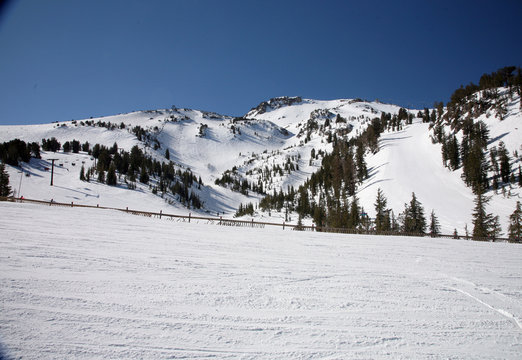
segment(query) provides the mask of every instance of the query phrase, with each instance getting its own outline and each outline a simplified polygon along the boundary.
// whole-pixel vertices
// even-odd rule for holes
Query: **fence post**
[[[189,213],[188,220],[189,224],[191,220],[191,213]]]
[[[126,211],[128,214],[128,207],[126,207]]]
[[[73,202],[71,202],[71,207],[73,207]]]
[[[99,204],[97,204],[97,208],[99,208]]]
[[[285,222],[283,222],[283,231],[285,228]]]
[[[159,216],[160,220],[162,216],[162,210],[160,210]]]
[[[220,218],[219,225],[222,225],[222,218],[220,215]]]

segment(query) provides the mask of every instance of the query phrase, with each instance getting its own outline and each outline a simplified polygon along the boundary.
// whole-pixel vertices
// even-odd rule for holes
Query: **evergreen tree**
[[[80,147],[80,142],[77,140],[73,140],[71,144],[73,154],[74,153],[79,153],[80,149],[81,145]]]
[[[499,157],[500,167],[500,174],[501,178],[504,183],[509,183],[510,171],[511,173],[510,165],[510,161],[509,154],[503,142],[501,141],[499,145],[498,153]]]
[[[38,143],[34,142],[30,144],[30,147],[32,156],[38,159],[41,159],[40,149],[40,145]]]
[[[85,169],[83,165],[82,165],[80,173],[80,179],[81,181],[85,181],[86,180],[85,175]]]
[[[358,204],[358,200],[356,196],[353,196],[353,199],[351,205],[348,222],[348,228],[354,229],[358,227],[361,221],[360,218],[360,208]]]
[[[376,200],[374,204],[376,213],[375,224],[375,228],[377,232],[385,231],[390,230],[390,225],[389,212],[387,208],[386,209],[387,204],[387,200],[380,188],[378,188]]]
[[[98,172],[98,182],[103,183],[105,183],[105,172],[102,170]]]
[[[112,155],[116,154],[118,151],[118,146],[116,142],[115,142],[111,148],[110,147],[109,153]]]
[[[140,174],[140,178],[139,181],[145,184],[147,184],[149,181],[149,175],[146,170],[144,166],[143,168],[142,166]]]
[[[421,204],[417,199],[414,192],[412,194],[412,198],[409,205],[405,203],[405,209],[403,215],[403,231],[406,233],[419,233],[423,234],[426,229],[426,219],[424,214],[424,210]]]
[[[466,185],[471,187],[474,193],[476,194],[489,187],[487,175],[488,165],[483,148],[476,142],[470,150],[468,155],[463,161],[464,164],[463,175]]]
[[[368,174],[367,167],[366,163],[364,159],[364,147],[361,143],[361,145],[357,146],[356,153],[356,160],[357,176],[357,180],[360,182],[367,178]]]
[[[509,226],[508,235],[509,239],[520,242],[522,241],[522,207],[520,201],[517,201],[516,208],[514,212],[510,216],[510,222]]]
[[[433,237],[440,235],[440,225],[438,219],[435,214],[434,210],[432,210],[430,217],[430,227],[429,225],[430,235]]]
[[[42,139],[42,149],[45,151],[50,151],[55,152],[59,150],[61,146],[61,145],[54,136],[50,139]]]
[[[114,163],[115,162],[111,162],[107,173],[107,177],[106,181],[107,185],[115,186],[117,183],[116,167]]]
[[[502,235],[502,228],[501,228],[499,216],[498,215],[496,216],[492,216],[491,219],[489,226],[489,237],[494,240]]]
[[[11,192],[11,188],[9,185],[9,174],[8,174],[4,163],[0,162],[0,196],[6,197],[10,196]]]
[[[498,190],[498,181],[500,174],[500,168],[497,160],[498,152],[496,148],[497,147],[494,147],[490,149],[490,157],[491,169],[493,172],[493,183],[492,185],[494,190]]]
[[[165,152],[165,158],[168,160],[170,160],[170,153],[168,147]]]
[[[447,145],[448,154],[449,166],[451,170],[456,170],[460,165],[459,150],[459,146],[458,141],[455,135],[453,135],[453,137],[449,140],[448,141],[448,147]]]
[[[472,235],[474,239],[478,240],[482,240],[487,238],[490,234],[490,226],[492,219],[492,214],[487,214],[485,208],[490,199],[484,195],[483,191],[476,194],[475,207],[473,213],[473,230]]]

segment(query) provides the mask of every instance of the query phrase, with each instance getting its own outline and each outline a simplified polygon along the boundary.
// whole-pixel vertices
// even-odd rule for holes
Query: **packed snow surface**
[[[2,202],[0,207],[0,341],[13,358],[156,359],[162,358],[323,359],[372,358],[451,359],[519,359],[522,352],[522,245],[507,243],[486,243],[458,240],[422,238],[358,236],[300,232],[271,228],[258,229],[223,227],[213,224],[140,217],[109,210],[55,207]]]

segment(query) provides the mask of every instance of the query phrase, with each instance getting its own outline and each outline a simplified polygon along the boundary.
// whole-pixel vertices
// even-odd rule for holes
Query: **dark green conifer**
[[[424,214],[424,210],[421,204],[417,199],[415,193],[412,193],[412,198],[409,205],[406,203],[405,208],[403,215],[403,232],[408,233],[420,234],[425,233],[426,227],[426,219]]]
[[[516,208],[514,212],[510,216],[510,221],[508,233],[509,240],[521,242],[522,240],[522,207],[520,201],[517,201]]]
[[[82,165],[80,173],[80,179],[81,181],[85,181],[86,180],[85,175],[85,169],[83,165]]]
[[[483,191],[481,191],[476,194],[475,203],[475,207],[473,213],[473,230],[472,235],[474,239],[479,240],[483,240],[487,238],[490,234],[490,226],[492,219],[492,215],[486,213],[486,206],[490,199],[485,196]]]
[[[374,204],[376,213],[375,224],[375,228],[377,232],[385,231],[390,230],[390,226],[389,211],[386,207],[387,205],[387,200],[380,188],[378,188],[376,200]]]
[[[6,197],[11,195],[11,188],[9,185],[9,175],[6,170],[5,168],[5,164],[1,162],[0,163],[0,196]]]
[[[429,227],[430,235],[433,237],[440,235],[440,225],[438,219],[435,214],[434,210],[432,210],[430,217],[430,225]]]
[[[116,167],[114,163],[115,162],[111,162],[107,173],[107,177],[106,181],[107,185],[115,186],[117,183]]]

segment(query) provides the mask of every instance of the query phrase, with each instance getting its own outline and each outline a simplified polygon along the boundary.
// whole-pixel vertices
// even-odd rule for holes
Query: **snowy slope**
[[[164,158],[165,150],[169,150],[171,159],[180,169],[190,168],[195,175],[201,177],[205,185],[203,193],[204,211],[233,213],[242,202],[258,202],[262,196],[251,192],[248,197],[213,183],[226,171],[236,168],[239,175],[252,183],[262,181],[266,192],[300,186],[320,165],[320,159],[310,163],[310,153],[312,149],[330,152],[331,146],[326,140],[327,135],[324,131],[312,133],[309,141],[305,143],[302,129],[312,117],[323,124],[326,119],[320,115],[316,118],[317,112],[326,112],[331,119],[338,114],[349,120],[346,124],[336,124],[332,120],[331,131],[346,129],[347,137],[354,136],[364,129],[372,117],[380,116],[380,110],[398,112],[397,106],[351,100],[339,100],[327,101],[305,100],[299,103],[258,114],[252,111],[242,118],[235,118],[191,109],[170,109],[151,111],[143,111],[100,118],[27,126],[1,126],[0,141],[7,141],[18,138],[28,142],[39,142],[45,138],[55,137],[62,143],[76,139],[82,143],[87,141],[92,145],[97,143],[110,147],[116,142],[120,148],[129,151],[132,146],[137,145],[160,161],[168,161]],[[105,196],[102,191],[87,192],[86,196],[71,196],[58,189],[43,189],[44,180],[33,182],[33,178],[24,178],[24,190],[20,195],[60,201],[94,201],[91,195],[95,196],[102,205],[119,206],[124,203],[139,204],[144,200],[139,196],[135,197],[135,192],[118,201],[113,195]],[[250,171],[285,164],[290,156],[300,169],[274,176],[269,181],[254,174],[246,175]],[[75,169],[68,165],[66,173],[58,171],[58,182],[66,185],[70,191],[84,192],[86,184],[76,181],[79,174],[79,165]],[[49,167],[49,163],[37,163],[29,169],[32,173],[38,174],[37,178],[48,178],[49,174],[39,172],[42,168]],[[137,125],[149,133],[148,138],[138,140],[132,131]],[[43,153],[43,159],[75,156],[69,154]],[[12,179],[20,177],[15,169],[10,169]],[[109,127],[91,126],[100,123],[113,125]],[[84,155],[81,161],[92,164]],[[159,144],[160,148],[154,151],[154,144]],[[66,180],[60,178],[68,175],[72,178]],[[157,208],[158,198],[152,202]],[[110,194],[115,189],[106,189]],[[17,192],[19,186],[12,186]],[[142,188],[142,192],[147,192],[147,188]]]
[[[202,212],[233,214],[241,203],[258,203],[262,195],[249,191],[247,196],[232,190],[230,185],[220,186],[213,183],[228,171],[241,180],[245,179],[251,184],[261,184],[266,194],[302,185],[321,165],[321,157],[311,160],[311,151],[329,153],[333,145],[327,141],[330,134],[335,133],[348,139],[361,133],[372,119],[384,113],[398,114],[399,107],[394,105],[346,99],[326,101],[285,97],[272,99],[251,110],[242,119],[191,109],[174,109],[143,111],[100,118],[30,126],[1,126],[0,141],[7,141],[15,138],[40,142],[42,138],[56,137],[61,143],[75,139],[111,146],[115,142],[126,151],[136,144],[160,161],[167,161],[164,156],[167,149],[177,168],[190,170],[205,183],[199,195],[205,203]],[[414,191],[428,215],[434,209],[441,222],[443,232],[452,233],[454,228],[463,235],[466,224],[471,231],[471,215],[473,207],[473,197],[460,178],[461,170],[451,172],[442,166],[440,145],[431,144],[429,127],[416,120],[412,125],[404,127],[401,132],[383,133],[378,154],[366,154],[371,177],[363,183],[357,194],[363,207],[370,216],[374,215],[375,194],[380,186],[388,200],[388,205],[398,216]],[[49,166],[49,162],[36,162],[27,169],[36,176],[22,179],[22,195],[28,198],[51,199],[123,207],[127,206],[141,209],[189,212],[178,204],[172,204],[152,194],[150,188],[140,185],[136,191],[79,182],[79,160],[90,166],[92,160],[87,155],[55,154],[43,154],[43,160],[53,157],[64,158],[64,167],[57,170],[57,184],[63,187],[46,187],[50,174],[42,169]],[[502,122],[492,115],[480,117],[490,126],[491,147],[503,140],[511,152],[521,149],[522,129],[520,125],[522,118],[516,97],[510,104],[505,118]],[[511,198],[495,195],[491,201],[489,211],[499,216],[505,233],[508,219],[521,195],[517,187],[511,190]],[[18,191],[20,176],[18,169],[10,168],[12,188]],[[136,125],[146,130],[149,137],[139,140],[131,130]],[[86,121],[116,124],[111,131],[105,127],[85,126]],[[290,162],[296,169],[278,172],[277,168],[283,168]],[[338,114],[347,122],[335,122]],[[256,217],[268,217],[267,213],[257,213]],[[279,218],[283,215],[272,212],[270,216]],[[316,126],[313,131],[309,130],[311,124]],[[72,166],[73,158],[77,166]]]
[[[466,222],[471,231],[471,212],[474,197],[471,189],[467,188],[460,177],[460,172],[452,172],[443,166],[441,159],[440,146],[432,144],[428,128],[428,124],[418,121],[410,125],[405,126],[402,131],[381,134],[380,151],[368,158],[369,177],[361,187],[358,194],[362,204],[366,204],[370,207],[365,208],[371,216],[375,217],[375,210],[372,205],[375,201],[378,187],[383,191],[388,201],[388,207],[394,210],[396,217],[404,208],[404,203],[409,202],[413,192],[424,207],[426,217],[433,209],[439,218],[443,234],[452,234],[455,227],[463,235]],[[513,211],[509,205],[509,212]]]
[[[519,359],[522,352],[522,247],[516,244],[488,243],[442,239],[355,236],[315,233],[298,233],[278,228],[253,229],[221,227],[202,223],[187,223],[140,217],[107,210],[53,207],[0,202],[0,249],[0,341],[13,358],[136,359],[178,358],[263,359],[399,359]]]
[[[370,216],[376,216],[372,205],[375,200],[378,188],[382,189],[388,200],[388,207],[394,210],[396,215],[404,209],[404,203],[411,201],[412,191],[424,206],[426,217],[434,210],[440,222],[442,233],[452,234],[455,228],[459,234],[464,235],[466,224],[470,234],[473,228],[472,223],[472,216],[475,196],[461,179],[462,169],[451,171],[442,165],[440,144],[432,144],[427,124],[419,121],[398,132],[384,133],[381,137],[380,144],[381,150],[368,158],[368,166],[370,170],[370,176],[361,187],[358,195],[361,199],[362,204],[368,205],[367,209]],[[515,186],[511,191],[511,198],[505,197],[500,194],[488,194],[491,198],[487,211],[499,216],[504,231],[508,229],[509,217],[515,209],[515,202],[522,199],[522,194],[519,188]],[[509,136],[510,141],[514,142],[513,136]]]

